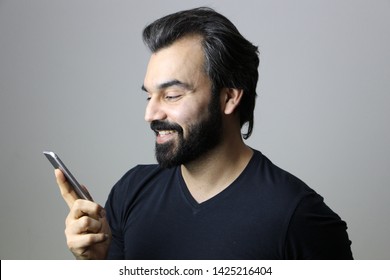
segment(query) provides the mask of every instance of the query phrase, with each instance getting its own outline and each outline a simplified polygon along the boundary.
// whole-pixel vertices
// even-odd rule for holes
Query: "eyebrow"
[[[162,90],[173,86],[177,86],[183,88],[183,89],[192,90],[193,88],[192,86],[187,83],[182,82],[176,79],[172,80],[159,84],[157,87],[158,90]],[[144,85],[142,85],[141,88],[143,91],[148,92],[148,91]]]

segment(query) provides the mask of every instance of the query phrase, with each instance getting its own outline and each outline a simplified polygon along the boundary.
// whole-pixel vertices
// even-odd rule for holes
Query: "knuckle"
[[[88,234],[86,237],[86,240],[88,244],[92,244],[94,241],[94,236],[92,234]]]
[[[67,239],[67,244],[68,248],[72,251],[75,251],[76,250],[76,246],[74,241],[71,239]]]
[[[94,203],[93,206],[93,212],[95,213],[99,213],[101,210],[101,208],[99,204]]]
[[[80,226],[84,228],[84,227],[88,227],[90,223],[89,221],[89,217],[87,216],[82,216],[79,220]]]
[[[76,199],[73,204],[73,207],[71,208],[77,209],[81,207],[83,203],[83,200],[81,199]]]

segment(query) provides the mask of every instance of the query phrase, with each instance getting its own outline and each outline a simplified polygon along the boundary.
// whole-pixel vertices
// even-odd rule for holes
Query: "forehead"
[[[188,36],[178,40],[171,45],[162,49],[151,55],[146,72],[144,83],[145,88],[149,89],[158,88],[158,85],[166,83],[168,81],[177,80],[184,83],[195,86],[198,81],[207,78],[204,68],[204,55],[202,45],[202,40],[200,36]]]

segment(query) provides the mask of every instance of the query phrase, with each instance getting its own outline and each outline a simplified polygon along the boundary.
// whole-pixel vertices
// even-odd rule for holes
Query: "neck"
[[[243,171],[252,157],[253,151],[243,143],[241,137],[237,143],[231,143],[235,141],[230,141],[227,143],[222,143],[211,151],[195,161],[181,166],[183,177],[191,194],[198,203],[206,201],[219,193],[229,186]]]

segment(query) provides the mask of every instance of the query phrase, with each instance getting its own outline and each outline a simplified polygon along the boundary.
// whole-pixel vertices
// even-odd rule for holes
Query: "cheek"
[[[195,104],[197,105],[191,104],[193,105],[186,105],[180,106],[180,108],[173,109],[171,112],[170,117],[171,115],[170,121],[177,123],[186,131],[189,125],[199,122],[207,117],[209,113],[208,110],[208,105],[206,104]]]

